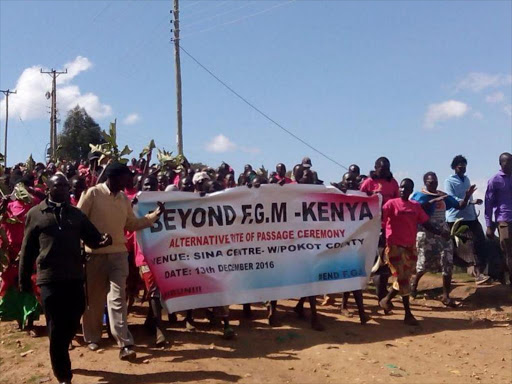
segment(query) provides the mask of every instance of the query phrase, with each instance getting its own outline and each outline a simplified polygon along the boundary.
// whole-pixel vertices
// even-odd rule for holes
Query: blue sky
[[[377,1],[202,1],[181,1],[182,46],[198,60],[269,116],[341,164],[358,163],[366,174],[378,156],[389,156],[396,178],[411,177],[420,185],[422,173],[434,169],[442,180],[451,173],[449,165],[453,156],[462,152],[469,159],[468,174],[483,192],[484,181],[496,172],[499,153],[512,150],[511,92],[512,88],[512,9],[510,1]],[[1,1],[0,6],[0,88],[19,89],[10,99],[9,163],[25,160],[30,153],[41,160],[49,134],[46,93],[49,87],[50,76],[37,73],[40,67],[70,70],[70,75],[59,77],[58,94],[60,114],[63,123],[68,108],[79,101],[104,129],[116,117],[121,144],[128,144],[136,153],[153,138],[159,147],[175,149],[175,89],[173,52],[169,37],[171,1]],[[339,181],[344,170],[301,144],[244,104],[182,53],[184,147],[187,158],[214,166],[225,160],[238,171],[245,163],[272,168],[279,161],[291,167],[306,155],[311,157],[314,167],[324,181]],[[0,103],[0,123],[3,131],[5,102]]]

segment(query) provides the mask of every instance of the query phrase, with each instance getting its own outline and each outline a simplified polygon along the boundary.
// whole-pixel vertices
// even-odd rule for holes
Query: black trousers
[[[83,281],[77,280],[45,284],[40,286],[42,303],[46,319],[49,338],[49,350],[52,367],[54,374],[59,382],[68,381],[72,380],[71,364],[68,348],[80,324],[80,319],[85,309],[85,297]]]
[[[476,263],[480,273],[484,273],[488,260],[485,243],[486,239],[483,230],[482,226],[478,220],[474,220],[472,221],[462,221],[460,225],[467,225],[473,236],[473,240],[474,248],[476,256]],[[454,222],[450,222],[448,223],[450,230],[453,226]]]

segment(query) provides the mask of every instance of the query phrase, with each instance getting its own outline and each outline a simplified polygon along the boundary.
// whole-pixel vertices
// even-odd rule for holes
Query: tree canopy
[[[93,118],[89,116],[85,109],[78,105],[69,111],[65,121],[63,130],[58,139],[59,148],[59,157],[71,160],[79,160],[86,159],[90,149],[89,143],[95,145],[104,143],[105,141],[102,135],[100,126],[95,122]]]

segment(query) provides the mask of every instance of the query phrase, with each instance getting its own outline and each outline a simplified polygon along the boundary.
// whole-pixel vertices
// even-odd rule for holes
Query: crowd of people
[[[2,192],[0,248],[4,256],[0,290],[0,320],[18,321],[19,327],[37,335],[34,323],[43,309],[50,340],[50,355],[54,374],[60,383],[71,383],[72,375],[68,349],[81,324],[84,341],[93,352],[101,347],[104,316],[108,321],[108,329],[120,348],[119,359],[128,360],[135,358],[134,339],[129,330],[127,314],[142,289],[149,304],[145,325],[154,335],[156,345],[164,345],[167,339],[159,290],[134,233],[153,225],[165,208],[161,203],[154,212],[141,218],[134,217],[133,209],[139,191],[179,191],[206,194],[230,188],[257,187],[263,184],[324,184],[313,169],[311,159],[306,157],[290,171],[280,162],[272,173],[246,165],[236,179],[234,169],[224,162],[217,168],[194,169],[184,158],[175,168],[151,165],[151,158],[134,159],[127,165],[115,160],[100,165],[101,153],[90,153],[87,160],[75,162],[19,164],[4,171],[0,178]],[[439,190],[437,174],[431,171],[425,173],[422,188],[416,188],[412,179],[396,180],[392,175],[390,161],[385,157],[378,158],[372,171],[364,176],[357,165],[351,165],[340,182],[330,184],[343,192],[358,191],[382,195],[382,221],[379,251],[371,275],[380,307],[386,315],[393,310],[393,299],[400,294],[405,312],[404,321],[408,326],[419,324],[411,311],[409,297],[417,295],[419,281],[426,272],[441,272],[443,279],[442,303],[450,308],[458,305],[450,296],[454,263],[466,266],[474,276],[477,285],[496,280],[506,285],[506,273],[512,284],[512,154],[504,153],[499,156],[500,171],[489,180],[485,200],[485,232],[478,221],[475,206],[484,202],[471,197],[476,189],[466,175],[467,159],[461,155],[455,156],[451,164],[453,174],[445,182],[444,191]],[[224,338],[234,338],[235,332],[231,326],[228,307],[207,308],[207,315],[213,324],[222,324]],[[324,330],[317,312],[317,297],[299,298],[295,310],[297,315],[304,318],[304,303],[309,302],[312,329]],[[352,291],[362,325],[370,319],[364,309],[362,291]],[[489,248],[498,243],[496,231],[499,237],[499,268],[490,268]],[[276,301],[267,303],[269,325],[278,326]],[[187,329],[194,330],[194,311],[188,310],[184,319]],[[347,303],[350,293],[344,292],[341,307],[342,314],[347,314]],[[251,317],[251,303],[241,303],[245,317]],[[334,304],[334,298],[326,294],[322,305]],[[170,313],[168,321],[177,322],[176,314]]]

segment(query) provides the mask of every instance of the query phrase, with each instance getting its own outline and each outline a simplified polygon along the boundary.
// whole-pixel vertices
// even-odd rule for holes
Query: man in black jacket
[[[95,227],[81,211],[69,204],[69,182],[63,174],[56,174],[47,181],[48,198],[28,212],[20,259],[19,278],[21,291],[31,291],[30,277],[32,273],[34,262],[37,266],[37,284],[40,288],[42,304],[45,314],[50,342],[50,355],[53,371],[59,382],[65,384],[71,383],[72,375],[68,347],[78,328],[85,306],[83,263],[81,249],[81,239],[90,247],[97,248],[110,245],[112,240],[109,234],[101,235]]]

